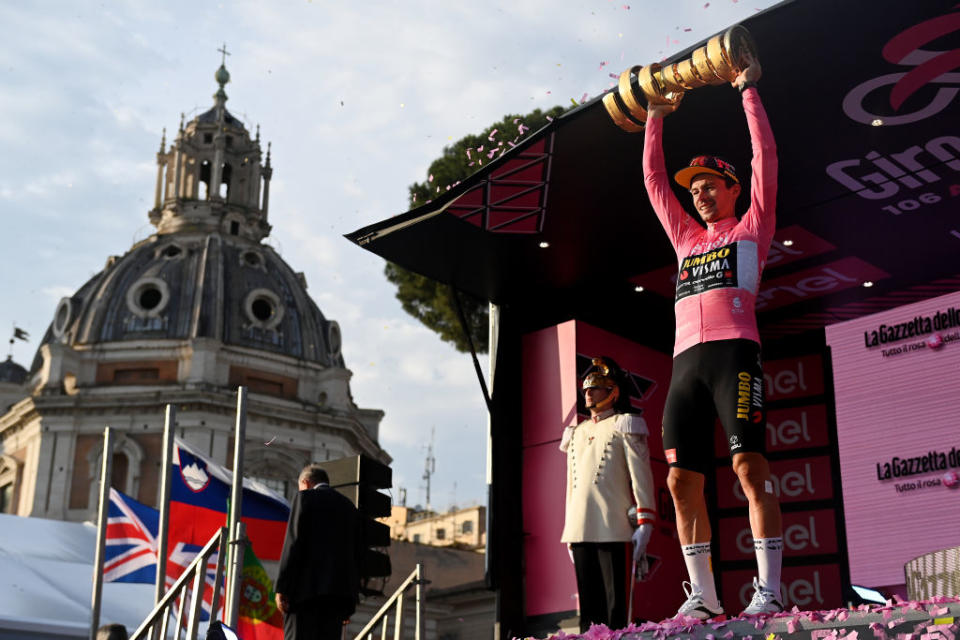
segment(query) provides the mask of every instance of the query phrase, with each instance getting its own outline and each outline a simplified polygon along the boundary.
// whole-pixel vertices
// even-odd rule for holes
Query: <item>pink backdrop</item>
[[[957,409],[957,381],[960,370],[960,327],[950,327],[874,346],[867,346],[872,332],[884,325],[892,326],[913,321],[915,317],[935,319],[937,312],[960,311],[960,292],[830,326],[826,330],[827,341],[832,350],[839,450],[851,578],[853,583],[873,587],[904,583],[903,565],[913,557],[938,549],[956,546],[960,540],[960,488],[944,475],[951,469],[937,469],[898,478],[879,479],[877,465],[936,452],[948,456],[955,447],[960,449],[960,420]]]
[[[660,433],[662,410],[671,372],[671,357],[581,322],[569,322],[525,335],[522,343],[523,371],[523,487],[522,492],[525,541],[525,615],[532,616],[575,610],[577,606],[575,575],[565,547],[560,541],[564,516],[566,457],[558,448],[563,427],[578,422],[576,405],[579,385],[576,356],[610,355],[624,370],[653,382],[636,409],[641,410],[651,432],[650,445],[655,483],[658,489],[658,524],[648,549],[658,560],[653,577],[636,589],[634,611],[637,616],[658,620],[674,614],[683,597],[678,585],[684,574],[682,558],[676,538],[671,501],[665,487],[667,467],[664,461]]]

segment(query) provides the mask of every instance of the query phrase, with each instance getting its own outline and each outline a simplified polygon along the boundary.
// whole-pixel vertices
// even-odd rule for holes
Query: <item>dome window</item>
[[[267,322],[272,318],[275,312],[272,302],[266,298],[260,297],[252,301],[251,310],[256,319],[262,322]]]
[[[263,266],[263,260],[259,253],[252,251],[247,251],[242,254],[242,262],[244,265],[257,268]]]
[[[128,290],[126,300],[128,308],[133,314],[141,318],[156,317],[162,312],[168,303],[170,298],[169,288],[163,280],[153,277],[145,277],[138,281]]]
[[[182,254],[182,249],[178,245],[174,244],[170,244],[164,248],[161,252],[162,256],[167,259],[172,259],[177,257]]]
[[[157,287],[148,285],[140,290],[137,301],[140,307],[149,311],[155,309],[160,303],[162,301],[163,295]]]
[[[70,298],[65,297],[60,300],[57,307],[52,328],[54,335],[58,338],[63,336],[72,318],[72,307]]]
[[[248,320],[255,326],[262,329],[274,329],[282,320],[284,313],[284,309],[278,296],[270,290],[261,288],[251,291],[246,297],[244,308]]]
[[[336,321],[329,321],[327,329],[327,333],[328,347],[331,354],[335,359],[340,356],[342,345],[342,337],[339,325]]]

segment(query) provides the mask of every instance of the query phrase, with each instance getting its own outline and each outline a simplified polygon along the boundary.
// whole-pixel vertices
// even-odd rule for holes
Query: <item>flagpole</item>
[[[247,387],[239,386],[237,392],[237,405],[234,444],[233,479],[229,517],[228,530],[233,537],[229,545],[229,559],[227,583],[227,595],[224,622],[231,628],[235,628],[238,616],[239,590],[242,560],[241,548],[242,542],[238,535],[237,523],[241,520],[242,502],[243,464],[247,406]]]
[[[176,418],[176,407],[168,403],[165,408],[165,420],[164,424],[161,475],[161,485],[159,501],[159,521],[157,541],[157,573],[155,583],[155,604],[160,602],[166,590],[166,570],[168,555],[168,532],[169,526],[172,459],[172,451]]]
[[[112,469],[113,446],[114,438],[111,428],[107,426],[104,430],[104,438],[100,484],[97,543],[94,562],[92,597],[91,624],[89,639],[95,640],[99,626],[103,580],[103,567],[109,503],[109,494]]]

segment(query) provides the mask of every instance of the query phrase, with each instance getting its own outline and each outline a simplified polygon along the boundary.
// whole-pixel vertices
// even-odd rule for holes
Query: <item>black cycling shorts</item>
[[[711,469],[714,456],[714,425],[718,416],[724,429],[730,454],[749,452],[764,453],[766,424],[763,375],[760,356],[760,346],[752,340],[734,339],[700,343],[682,352],[674,359],[672,377],[663,414],[663,445],[669,465],[706,474]]]

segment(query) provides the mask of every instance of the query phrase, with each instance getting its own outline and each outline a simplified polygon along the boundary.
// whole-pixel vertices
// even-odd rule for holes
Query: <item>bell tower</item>
[[[158,168],[154,207],[148,215],[160,234],[184,231],[208,232],[217,230],[224,235],[241,237],[256,243],[269,234],[271,228],[267,220],[269,201],[269,184],[272,174],[269,144],[264,161],[260,142],[259,125],[253,139],[240,120],[233,116],[226,108],[227,95],[223,87],[230,81],[230,75],[225,66],[226,46],[219,50],[223,55],[222,63],[214,75],[219,88],[214,95],[214,106],[186,124],[182,115],[177,133],[168,150],[164,134],[157,157]]]

